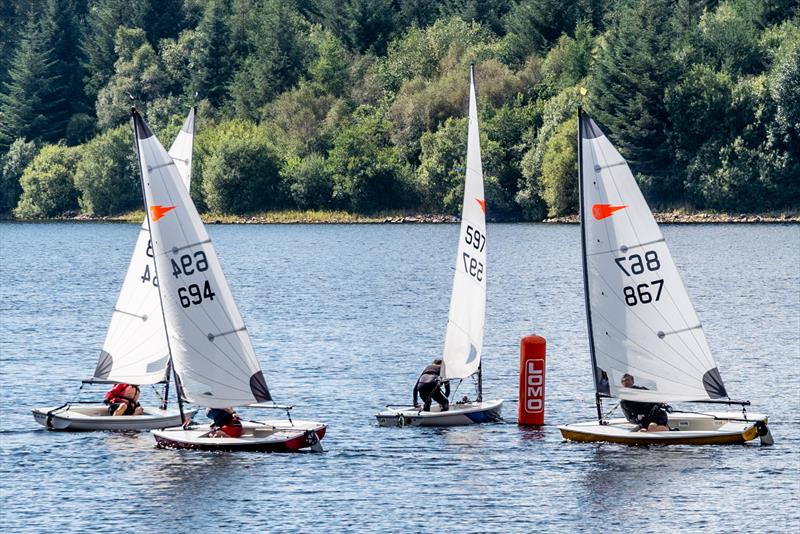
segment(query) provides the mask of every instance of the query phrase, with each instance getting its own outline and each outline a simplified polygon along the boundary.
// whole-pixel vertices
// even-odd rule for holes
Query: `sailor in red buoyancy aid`
[[[139,386],[122,383],[117,383],[105,395],[105,402],[108,406],[109,414],[113,416],[132,415],[141,415],[143,410],[138,401],[140,394]]]
[[[214,431],[213,437],[229,437],[236,438],[241,437],[243,429],[242,424],[237,413],[231,408],[210,408],[206,415],[214,421],[212,427]]]

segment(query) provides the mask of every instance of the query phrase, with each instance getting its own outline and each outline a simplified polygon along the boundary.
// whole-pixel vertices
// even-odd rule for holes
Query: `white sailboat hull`
[[[295,420],[291,422],[287,420],[266,420],[257,422],[242,422],[243,428],[242,436],[237,438],[227,437],[216,437],[211,425],[193,426],[187,429],[179,427],[151,431],[159,448],[235,451],[278,452],[292,452],[307,448],[321,451],[320,440],[325,436],[327,425],[313,421]]]
[[[179,410],[164,410],[149,408],[144,408],[144,414],[135,416],[110,416],[106,405],[100,404],[74,405],[68,404],[64,406],[40,407],[32,410],[35,420],[49,430],[72,431],[143,431],[180,425],[181,421]],[[186,417],[191,418],[197,410],[185,411]]]
[[[388,406],[386,410],[376,414],[377,421],[379,426],[431,426],[435,427],[452,426],[462,426],[490,422],[496,422],[501,420],[502,399],[479,402],[459,403],[451,405],[448,411],[442,412],[439,406],[432,406],[428,413],[412,406]]]
[[[638,426],[630,423],[623,418],[610,420],[604,425],[599,424],[596,420],[572,424],[558,427],[563,437],[568,440],[582,442],[606,442],[630,445],[678,445],[741,444],[761,436],[762,444],[771,444],[771,437],[767,424],[767,416],[763,414],[747,414],[746,421],[741,412],[718,412],[696,413],[674,412],[669,414],[668,427],[678,430],[662,432],[640,432]]]

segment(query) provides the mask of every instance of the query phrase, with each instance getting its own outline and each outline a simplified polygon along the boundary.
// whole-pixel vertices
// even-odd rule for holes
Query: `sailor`
[[[207,416],[213,420],[212,429],[212,437],[229,437],[236,438],[241,437],[243,429],[241,421],[237,413],[231,408],[212,408],[207,411]]]
[[[629,422],[640,426],[640,431],[644,432],[665,431],[669,431],[668,422],[667,405],[663,404],[621,400],[620,405],[626,418]],[[624,388],[646,390],[646,387],[635,385],[633,376],[625,372],[620,382]]]
[[[140,386],[123,383],[118,383],[113,386],[105,395],[104,403],[108,406],[109,415],[115,416],[130,415],[143,415],[143,409],[138,401],[140,394]]]
[[[413,403],[415,408],[419,408],[418,399],[418,394],[422,397],[423,403],[423,411],[430,411],[431,402],[434,400],[441,406],[441,411],[448,411],[449,407],[449,403],[448,399],[450,392],[450,387],[449,382],[444,382],[445,389],[443,394],[440,387],[441,381],[440,377],[442,360],[440,357],[433,360],[432,364],[425,367],[417,381],[413,390]]]

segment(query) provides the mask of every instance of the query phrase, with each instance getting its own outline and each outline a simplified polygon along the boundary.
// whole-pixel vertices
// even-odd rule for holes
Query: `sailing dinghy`
[[[762,444],[772,444],[766,415],[746,413],[749,402],[731,400],[712,356],[701,325],[660,230],[625,161],[590,117],[579,109],[579,181],[584,283],[587,322],[596,393],[597,420],[558,427],[564,438],[575,441],[620,443],[630,445],[675,444],[718,444],[741,443],[760,437]],[[685,402],[741,405],[741,412],[683,412],[676,410],[668,414],[668,431],[643,431],[623,418],[605,419],[602,404],[604,398],[647,403]],[[634,386],[623,387],[620,380],[627,374],[635,378]]]
[[[132,111],[136,148],[141,172],[144,201],[149,222],[150,238],[166,335],[180,412],[184,401],[209,408],[243,407],[284,409],[288,411],[291,407],[274,405],[247,330],[231,293],[213,245],[186,188],[182,183],[174,161],[160,143],[136,109]],[[217,437],[210,425],[190,425],[152,431],[159,447],[217,450],[288,451],[311,447],[321,451],[319,440],[325,435],[326,425],[310,421],[293,421],[287,416],[287,420],[245,421],[242,436],[237,438]]]
[[[474,73],[474,66],[470,67],[469,121],[468,130],[466,174],[459,242],[440,377],[442,381],[462,380],[475,376],[477,380],[477,395],[474,401],[465,400],[450,403],[449,410],[441,411],[441,406],[433,405],[430,411],[423,411],[413,406],[387,406],[385,410],[376,414],[379,426],[459,426],[500,420],[503,399],[484,401],[482,397],[482,377],[481,356],[484,332],[486,297],[486,235],[485,202],[481,159]]]
[[[142,385],[165,384],[161,408],[144,407],[144,414],[127,416],[110,416],[106,405],[94,402],[90,403],[73,402],[58,406],[32,409],[35,420],[50,430],[146,430],[181,425],[181,418],[179,410],[167,410],[169,353],[167,345],[150,244],[148,221],[146,216],[141,226],[130,264],[114,309],[106,337],[93,376],[82,382],[103,384],[124,383]],[[186,190],[190,188],[192,151],[195,128],[196,109],[192,107],[169,151]]]

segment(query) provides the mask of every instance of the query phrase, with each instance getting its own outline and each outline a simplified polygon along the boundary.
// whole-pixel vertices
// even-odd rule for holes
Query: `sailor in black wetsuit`
[[[438,358],[433,360],[432,364],[425,367],[414,387],[413,394],[413,401],[414,407],[419,407],[418,400],[418,394],[422,397],[423,403],[423,411],[430,411],[431,402],[434,400],[441,406],[441,411],[448,411],[449,407],[449,403],[448,399],[450,392],[450,387],[449,382],[445,382],[445,392],[443,394],[440,388],[440,376],[442,360]]]
[[[632,423],[640,426],[642,431],[669,431],[668,422],[667,406],[662,404],[622,400],[620,405],[627,420]],[[634,379],[632,375],[625,373],[621,380],[622,386],[626,388],[646,390],[646,387],[634,385]]]

